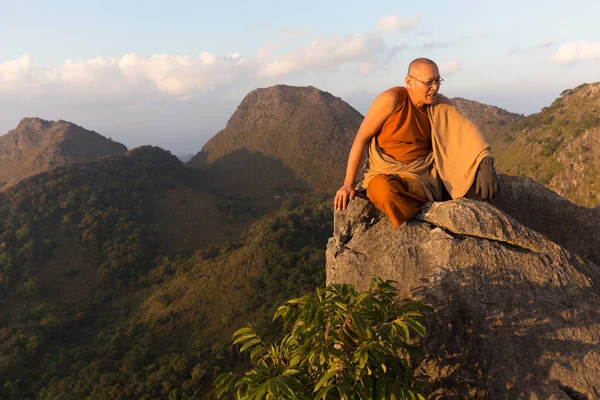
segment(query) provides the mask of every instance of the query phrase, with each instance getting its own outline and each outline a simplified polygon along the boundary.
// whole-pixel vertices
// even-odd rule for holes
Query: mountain
[[[495,107],[459,98],[452,99],[459,110],[479,127],[490,143],[495,157],[495,165],[498,171],[513,175],[527,176],[539,182],[577,204],[589,207],[595,207],[600,201],[600,164],[597,157],[600,152],[600,82],[589,84],[583,84],[573,89],[564,90],[554,102],[539,113],[523,116]]]
[[[104,137],[95,132],[87,130],[77,125],[63,120],[55,121],[47,121],[37,118],[24,118],[17,127],[0,137],[0,188],[13,184],[29,176],[48,170],[57,166],[79,161],[84,161],[115,154],[123,153],[128,150],[125,146]]]
[[[549,107],[545,107],[541,112],[520,119],[506,127],[507,131],[504,143],[495,150],[497,168],[503,172],[515,175],[526,175],[545,185],[559,194],[580,205],[591,207],[596,206],[600,201],[600,162],[597,156],[600,152],[600,82],[589,84],[583,84],[571,90],[565,90]]]
[[[452,99],[452,101],[459,111],[479,127],[495,152],[497,147],[501,146],[506,139],[509,132],[508,127],[512,126],[515,122],[520,120],[523,116],[519,114],[513,113],[498,107],[477,102],[472,100],[457,97]]]
[[[194,156],[194,154],[184,154],[180,155],[177,155],[178,158],[184,163],[185,163],[191,160]]]
[[[228,234],[227,240],[216,231],[227,232],[227,222],[232,209],[224,209],[216,197],[203,191],[204,182],[170,153],[148,145],[122,154],[75,165],[61,166],[23,180],[0,194],[0,377],[0,398],[162,398],[204,398],[210,394],[212,382],[220,370],[239,367],[245,362],[230,344],[233,329],[254,320],[263,329],[278,305],[289,297],[303,294],[324,282],[324,246],[333,226],[330,204],[293,204],[252,224],[243,236]],[[196,245],[195,228],[223,243],[189,252]],[[182,225],[184,216],[199,226]],[[160,214],[173,209],[177,218]],[[199,216],[195,208],[205,208]]]
[[[215,135],[189,163],[192,167],[203,170],[212,181],[216,191],[225,194],[258,198],[270,198],[310,192],[334,192],[343,182],[348,153],[363,117],[359,112],[337,97],[312,87],[278,86],[255,90],[246,96],[231,117],[224,129]]]

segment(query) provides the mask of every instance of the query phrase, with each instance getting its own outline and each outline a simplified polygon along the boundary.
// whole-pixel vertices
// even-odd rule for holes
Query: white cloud
[[[29,55],[23,55],[17,59],[4,62],[5,63],[0,64],[0,83],[6,83],[11,82],[20,81],[24,79],[31,73],[32,69],[32,57]]]
[[[0,64],[0,96],[19,96],[28,97],[32,94],[71,98],[75,101],[87,98],[97,101],[113,99],[117,103],[122,98],[141,97],[149,94],[178,96],[183,98],[195,95],[201,92],[231,86],[241,81],[252,79],[258,74],[258,69],[254,62],[234,53],[224,56],[203,52],[196,57],[162,54],[147,57],[135,54],[127,54],[120,57],[97,57],[88,61],[73,61],[68,59],[61,66],[50,68],[42,68],[33,64],[32,57],[28,55]]]
[[[404,19],[397,15],[386,15],[388,16],[381,17],[378,23],[377,28],[378,31],[387,33],[398,32],[406,32],[411,30],[415,28],[419,25],[420,21],[418,17],[411,16]]]
[[[266,59],[261,71],[261,75],[267,77],[279,77],[283,75],[311,68],[335,67],[345,63],[354,62],[371,62],[376,60],[385,52],[386,48],[381,38],[368,34],[358,34],[344,37],[335,36],[314,40],[308,46],[302,47],[281,56],[270,56],[265,52],[261,53],[261,58]]]
[[[247,57],[235,52],[222,55],[204,51],[196,56],[163,54],[145,55],[130,53],[115,57],[98,57],[84,61],[67,59],[62,65],[47,68],[36,65],[32,57],[27,55],[0,63],[0,98],[11,99],[25,103],[38,102],[60,102],[76,107],[105,106],[118,106],[170,97],[183,100],[217,90],[223,95],[249,90],[257,85],[284,83],[284,76],[313,70],[332,69],[344,66],[357,75],[365,76],[391,61],[405,45],[386,46],[381,36],[374,33],[340,36],[331,36],[319,38],[303,45],[290,46],[285,38],[275,42],[268,43],[259,50],[255,56]],[[300,33],[289,32],[281,35],[295,40]]]
[[[133,80],[148,79],[160,92],[173,95],[184,96],[192,95],[199,92],[212,89],[217,87],[230,85],[240,80],[252,75],[252,66],[242,57],[238,55],[222,57],[213,53],[203,52],[197,57],[162,54],[145,57],[134,55],[127,55],[127,59],[122,68],[123,73]]]
[[[53,82],[60,81],[64,83],[79,83],[88,84],[100,80],[107,80],[108,75],[118,75],[118,61],[114,58],[107,58],[97,57],[86,62],[74,62],[69,59],[60,67],[47,70],[45,75],[49,82]]]
[[[463,69],[462,65],[459,61],[453,60],[449,61],[447,61],[440,64],[439,63],[439,67],[440,73],[442,77],[447,76],[445,77],[450,76],[456,73],[461,71]]]
[[[577,42],[563,44],[552,57],[553,63],[570,64],[581,61],[600,61],[600,42],[579,41]]]

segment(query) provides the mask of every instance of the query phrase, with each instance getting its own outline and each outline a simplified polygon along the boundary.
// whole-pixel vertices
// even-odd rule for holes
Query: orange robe
[[[375,137],[377,144],[385,154],[400,162],[409,163],[420,158],[425,158],[432,151],[431,130],[431,125],[427,111],[417,108],[411,101],[406,88],[402,87],[394,87],[399,99],[397,107],[387,119]],[[415,179],[394,177],[386,175],[377,175],[369,183],[367,189],[367,196],[375,205],[390,218],[392,225],[396,227],[412,218],[419,211],[421,204],[429,201],[421,184]]]

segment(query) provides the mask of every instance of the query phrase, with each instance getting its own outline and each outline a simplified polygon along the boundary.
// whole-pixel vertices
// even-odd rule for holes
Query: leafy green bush
[[[415,319],[430,308],[417,302],[399,306],[394,300],[399,291],[392,285],[393,281],[383,281],[379,276],[374,276],[368,290],[359,292],[350,284],[338,284],[316,289],[314,293],[290,300],[276,311],[274,319],[281,318],[288,332],[279,342],[268,345],[251,325],[234,333],[235,343],[243,344],[240,351],[248,351],[253,367],[242,376],[232,373],[223,373],[213,382],[219,397],[229,393],[236,399],[252,400],[258,399],[424,399],[422,385],[414,375],[414,365],[422,355],[419,349],[412,344],[411,332],[422,337],[426,329]]]

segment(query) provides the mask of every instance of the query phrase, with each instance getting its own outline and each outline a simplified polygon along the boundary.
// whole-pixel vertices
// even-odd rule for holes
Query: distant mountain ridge
[[[77,161],[85,161],[109,155],[125,153],[127,149],[124,145],[106,138],[96,132],[87,130],[73,123],[61,120],[55,121],[48,121],[38,118],[24,118],[17,127],[0,137],[0,189],[5,186],[13,184],[29,176],[48,170],[57,166]]]
[[[525,117],[521,114],[513,113],[499,107],[478,102],[458,97],[454,97],[452,101],[459,111],[478,126],[490,144],[493,150],[497,142],[505,140],[507,133],[506,127]]]
[[[479,127],[490,143],[495,159],[495,164],[498,171],[512,175],[527,176],[541,183],[562,196],[579,205],[590,207],[596,207],[600,202],[600,163],[597,156],[600,152],[600,82],[583,84],[573,89],[565,89],[550,106],[544,108],[538,113],[527,116],[512,113],[499,108],[460,98],[451,99],[459,110]]]
[[[299,192],[331,192],[342,184],[349,150],[363,118],[361,114],[341,99],[313,87],[297,87],[279,85],[255,90],[246,96],[231,117],[224,129],[215,135],[189,163],[192,167],[205,169],[213,178],[217,189],[227,191],[237,187],[238,193],[271,195]]]
[[[600,201],[600,161],[597,156],[600,152],[600,82],[583,84],[573,89],[566,89],[549,107],[544,107],[540,113],[521,118],[504,127],[500,140],[495,143],[496,166],[502,172],[510,174],[527,176],[545,185],[562,196],[580,205],[594,208]]]
[[[191,160],[194,156],[194,154],[184,154],[182,155],[175,155],[184,163],[185,163]]]

